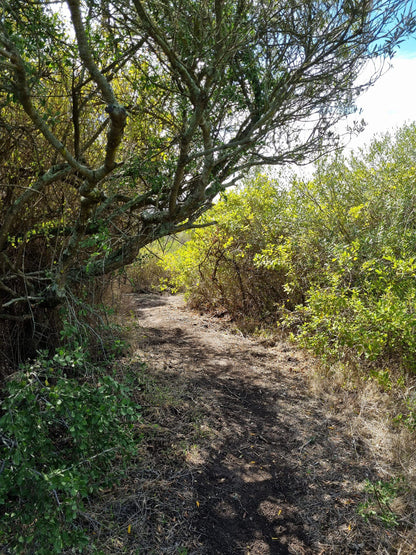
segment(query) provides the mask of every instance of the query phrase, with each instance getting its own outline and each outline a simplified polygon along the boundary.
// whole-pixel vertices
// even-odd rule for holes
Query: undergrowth
[[[365,486],[365,490],[367,494],[367,500],[358,507],[358,512],[366,521],[372,518],[380,521],[385,527],[394,527],[399,525],[399,516],[391,506],[392,502],[400,495],[404,487],[404,480],[401,476],[390,480],[378,480],[374,482],[367,480]]]
[[[118,379],[107,365],[90,364],[80,349],[66,351],[61,347],[53,357],[41,352],[35,361],[24,365],[8,379],[4,389],[0,420],[1,448],[0,500],[1,504],[0,545],[4,553],[47,555],[60,553],[67,548],[79,553],[91,540],[88,531],[88,500],[100,489],[117,481],[130,458],[135,455],[139,439],[135,433],[135,423],[140,419],[140,408],[134,400],[133,391],[134,377]]]

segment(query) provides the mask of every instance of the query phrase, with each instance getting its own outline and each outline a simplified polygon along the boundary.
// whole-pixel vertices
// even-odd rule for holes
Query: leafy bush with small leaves
[[[340,155],[320,163],[311,179],[306,181],[296,178],[284,186],[262,174],[249,178],[241,189],[231,193],[215,206],[202,222],[215,221],[215,225],[197,231],[186,245],[165,259],[178,287],[184,287],[192,304],[209,308],[223,308],[236,318],[251,317],[259,322],[274,322],[293,331],[293,337],[328,361],[341,360],[382,368],[394,362],[409,371],[416,371],[416,215],[416,191],[414,185],[416,177],[416,123],[402,128],[393,136],[388,135],[373,141],[369,148],[347,158]]]
[[[367,496],[367,500],[358,507],[358,512],[365,520],[374,519],[379,520],[384,526],[389,527],[397,526],[399,524],[398,517],[391,505],[394,500],[403,492],[404,486],[404,480],[400,476],[387,481],[381,480],[374,482],[367,480],[365,484],[365,489]]]
[[[139,293],[156,292],[158,293],[170,289],[170,273],[163,262],[164,257],[169,253],[174,253],[183,244],[187,237],[187,233],[182,233],[177,236],[169,236],[166,238],[159,239],[149,245],[140,255],[133,264],[126,268],[126,275],[134,291]]]
[[[204,225],[214,221],[215,224],[195,231],[191,239],[181,248],[165,256],[165,266],[171,273],[171,279],[179,290],[185,289],[190,304],[220,311],[226,310],[233,317],[246,320],[252,317],[258,320],[268,320],[275,315],[277,304],[289,303],[292,309],[301,298],[298,284],[292,283],[292,293],[289,301],[286,286],[288,280],[285,266],[270,268],[258,263],[257,257],[267,246],[267,241],[276,240],[284,233],[285,223],[281,218],[287,204],[287,194],[280,190],[273,181],[266,176],[260,174],[247,181],[243,189],[233,192],[227,193],[201,221]]]
[[[82,517],[86,510],[85,500],[99,488],[118,479],[113,465],[120,471],[122,464],[135,454],[137,440],[134,436],[133,424],[140,418],[140,407],[133,402],[131,387],[126,383],[121,383],[101,369],[94,366],[94,379],[84,380],[66,376],[68,371],[85,363],[77,352],[73,358],[61,350],[52,360],[41,354],[35,362],[26,365],[7,381],[1,408],[0,429],[2,444],[0,448],[2,463],[0,478],[0,501],[2,508],[0,545],[9,553],[45,555],[59,553],[66,548],[80,550],[89,540],[83,527]]]
[[[388,135],[372,143],[368,150],[347,160],[338,157],[328,165],[322,165],[311,182],[301,186],[312,203],[304,205],[303,216],[310,224],[309,236],[317,236],[321,243],[321,280],[312,279],[312,285],[305,294],[306,302],[296,310],[295,319],[301,323],[299,339],[302,344],[330,360],[345,356],[367,361],[375,366],[386,365],[392,360],[409,370],[416,371],[416,340],[414,332],[416,321],[416,223],[414,182],[416,175],[416,124],[402,128],[394,137]]]

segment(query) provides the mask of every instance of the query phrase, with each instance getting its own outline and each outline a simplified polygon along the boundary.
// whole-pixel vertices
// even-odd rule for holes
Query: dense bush
[[[287,280],[282,260],[281,279],[275,279],[279,269],[275,268],[271,270],[265,266],[257,263],[256,256],[267,248],[267,239],[278,236],[284,232],[284,222],[280,217],[284,210],[287,202],[286,194],[280,192],[268,178],[260,175],[248,183],[242,191],[230,193],[214,206],[209,215],[203,218],[202,223],[216,221],[215,225],[205,227],[194,232],[191,240],[181,248],[165,257],[165,266],[170,270],[173,281],[178,289],[185,288],[190,304],[220,311],[227,310],[233,317],[249,319],[268,319],[275,311],[276,302],[286,302],[287,296],[283,286]],[[298,287],[296,293],[301,294]],[[296,296],[294,291],[292,301]]]
[[[235,317],[249,317],[259,321],[272,319],[280,325],[290,327],[303,345],[330,359],[347,357],[385,365],[394,360],[406,368],[416,370],[416,213],[416,125],[409,125],[398,131],[395,136],[387,135],[373,142],[369,148],[347,158],[337,156],[320,164],[309,182],[294,178],[289,186],[282,187],[279,182],[259,175],[249,180],[241,190],[230,194],[215,206],[209,217],[217,222],[213,226],[196,231],[191,241],[176,253],[167,257],[166,264],[173,273],[178,286],[184,286],[192,303],[209,307],[226,309]]]
[[[137,440],[134,436],[133,423],[139,419],[139,407],[133,402],[131,387],[109,375],[97,366],[89,367],[89,376],[85,375],[86,365],[85,356],[79,348],[74,354],[61,350],[51,359],[42,353],[35,362],[26,365],[8,380],[1,408],[0,429],[2,444],[0,448],[1,467],[0,480],[0,500],[1,506],[0,545],[5,553],[21,553],[43,555],[61,553],[65,548],[80,549],[89,541],[84,519],[88,511],[86,502],[89,496],[105,485],[113,483],[125,462],[135,453]]]
[[[188,237],[187,233],[184,232],[177,235],[159,239],[144,249],[134,263],[127,267],[125,275],[134,292],[143,293],[160,292],[170,288],[170,272],[166,269],[162,263],[167,253],[173,253],[185,243]]]

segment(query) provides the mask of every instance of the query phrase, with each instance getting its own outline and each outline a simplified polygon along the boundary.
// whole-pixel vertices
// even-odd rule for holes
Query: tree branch
[[[67,0],[76,37],[80,56],[85,66],[100,89],[104,99],[108,105],[116,104],[116,99],[113,91],[108,81],[100,71],[94,61],[92,56],[80,11],[80,0]]]
[[[0,229],[0,251],[4,249],[9,232],[15,220],[15,218],[19,216],[23,208],[29,201],[35,193],[38,193],[48,185],[60,179],[71,172],[72,168],[66,165],[59,165],[51,168],[18,198],[14,202],[9,208],[6,213],[3,224]]]

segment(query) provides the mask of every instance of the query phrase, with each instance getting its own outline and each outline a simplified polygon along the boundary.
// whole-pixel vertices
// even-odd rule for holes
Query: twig
[[[317,437],[313,436],[299,448],[299,452],[303,452],[302,451],[307,445],[315,443]]]
[[[24,296],[26,297],[21,297],[13,299],[7,302],[2,305],[3,308],[10,306],[14,303],[28,301],[26,302],[40,301],[44,299],[42,297],[38,297]]]

